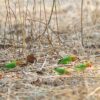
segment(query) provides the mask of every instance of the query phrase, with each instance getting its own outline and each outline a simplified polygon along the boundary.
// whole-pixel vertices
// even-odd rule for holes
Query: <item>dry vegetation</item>
[[[83,4],[81,0],[0,0],[0,8],[1,6],[0,13],[0,100],[100,100],[100,42],[100,0],[83,0]],[[87,69],[84,73],[80,73],[72,72],[71,76],[59,76],[54,73],[53,69],[58,66],[57,62],[60,57],[67,54],[74,54],[78,56],[82,61],[87,60],[93,61],[93,65],[92,69]],[[2,65],[8,61],[18,59],[25,61],[27,55],[31,54],[32,52],[38,61],[32,64],[29,63],[21,67],[19,66],[11,70],[6,70]],[[73,68],[71,65],[71,69]]]

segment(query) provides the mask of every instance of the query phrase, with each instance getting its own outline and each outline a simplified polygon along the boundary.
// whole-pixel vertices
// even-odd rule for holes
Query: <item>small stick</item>
[[[92,92],[87,96],[89,97],[93,95],[98,91],[100,90],[100,87],[97,88]]]
[[[43,69],[46,63],[47,59],[47,57],[45,57],[45,60],[41,68],[39,69],[42,70]]]

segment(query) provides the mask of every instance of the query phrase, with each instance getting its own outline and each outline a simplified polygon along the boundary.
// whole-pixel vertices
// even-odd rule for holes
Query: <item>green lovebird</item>
[[[78,59],[77,56],[71,55],[73,56],[69,55],[64,57],[58,61],[58,64],[70,64],[68,63],[73,62],[77,60]]]
[[[75,65],[75,70],[78,71],[84,71],[87,67],[91,67],[91,62],[85,62],[80,64],[76,66]]]
[[[7,69],[11,69],[16,67],[16,61],[12,61],[10,62],[5,64],[5,66]]]
[[[69,74],[69,71],[67,69],[60,67],[59,68],[55,68],[54,70],[57,74],[61,75],[65,74]]]

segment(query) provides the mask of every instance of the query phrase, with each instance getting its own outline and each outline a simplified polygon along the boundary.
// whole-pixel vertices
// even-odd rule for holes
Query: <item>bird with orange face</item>
[[[86,61],[84,62],[79,64],[75,66],[75,70],[78,71],[83,71],[87,68],[92,67],[92,62],[88,61]]]
[[[62,58],[58,61],[58,64],[68,64],[77,60],[78,60],[78,57],[74,55],[68,55]]]

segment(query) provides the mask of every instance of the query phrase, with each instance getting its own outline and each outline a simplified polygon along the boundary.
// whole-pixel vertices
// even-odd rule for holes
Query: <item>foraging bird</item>
[[[83,71],[87,68],[92,66],[92,63],[87,61],[87,62],[82,63],[76,66],[75,65],[75,70],[78,71]]]
[[[21,60],[16,60],[16,65],[22,67],[27,65],[27,64],[24,60],[20,59]]]
[[[70,64],[68,63],[73,62],[77,60],[79,58],[77,56],[73,55],[69,55],[64,57],[58,61],[58,64]]]
[[[10,62],[5,64],[5,66],[7,69],[11,69],[16,67],[16,61],[12,61]]]
[[[57,74],[61,75],[66,74],[70,74],[70,73],[67,69],[60,67],[59,68],[55,68],[54,70]]]

